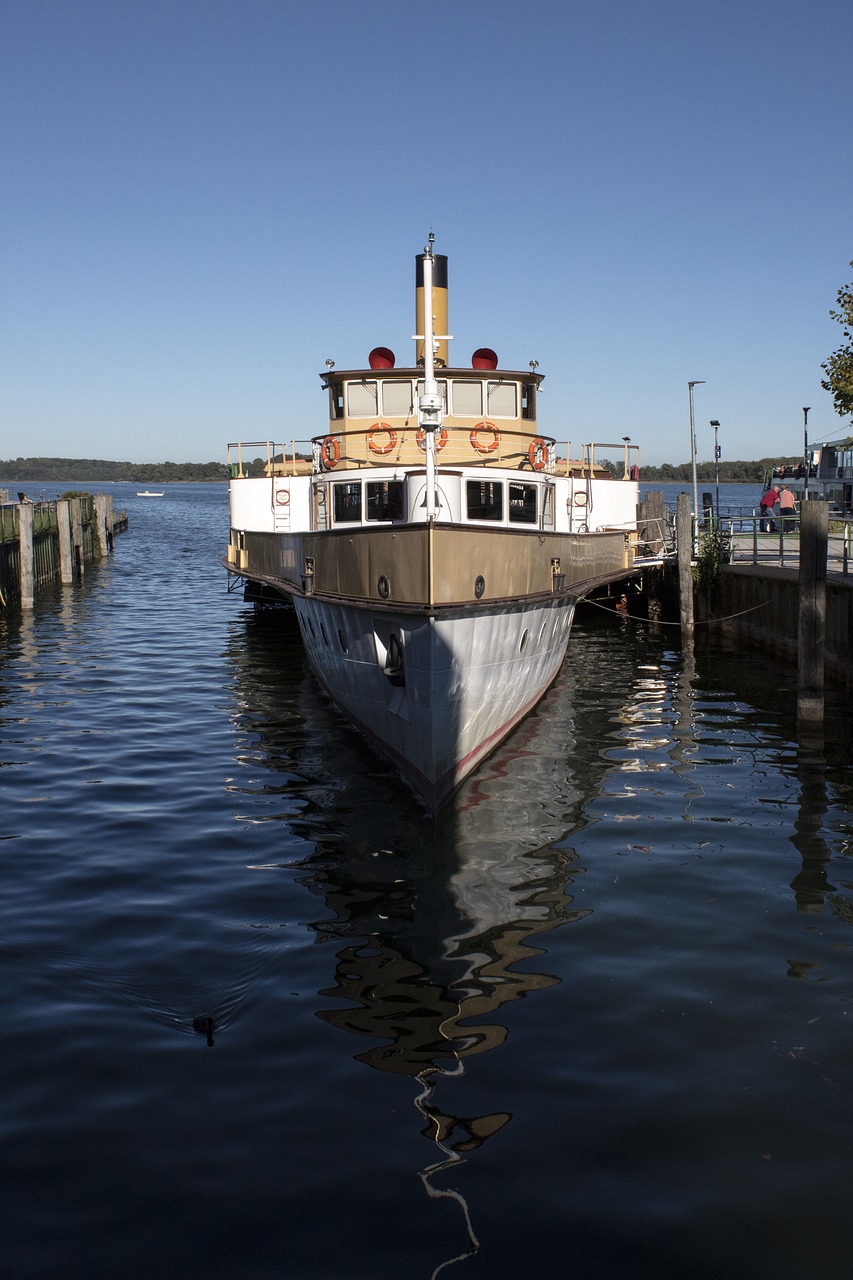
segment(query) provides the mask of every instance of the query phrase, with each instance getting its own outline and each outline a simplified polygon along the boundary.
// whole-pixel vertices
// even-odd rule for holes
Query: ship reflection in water
[[[726,1213],[748,1192],[683,1155],[683,1126],[701,1148],[709,1114],[734,1127],[735,1162],[745,1141],[761,1152],[765,1127],[784,1127],[800,1106],[768,1070],[760,1107],[729,1082],[756,1069],[750,1028],[759,1014],[766,1039],[783,1044],[791,998],[787,983],[814,972],[815,958],[800,944],[797,917],[853,919],[835,861],[847,852],[834,834],[845,822],[835,794],[850,754],[836,717],[823,744],[794,743],[792,720],[767,707],[768,681],[758,668],[735,669],[725,650],[702,655],[701,667],[651,631],[582,626],[583,655],[567,662],[544,702],[429,821],[391,770],[369,752],[317,689],[286,620],[245,619],[232,651],[243,765],[263,781],[271,820],[286,824],[291,860],[281,863],[319,903],[310,930],[335,953],[333,977],[314,971],[321,1021],[346,1035],[354,1061],[411,1083],[418,1128],[433,1145],[418,1173],[428,1197],[453,1203],[458,1219],[433,1276],[467,1257],[475,1271],[490,1249],[512,1247],[485,1192],[473,1204],[471,1186],[499,1188],[508,1150],[530,1150],[532,1121],[540,1166],[527,1179],[528,1205],[547,1204],[530,1230],[557,1248],[562,1220],[547,1196],[571,1185],[573,1222],[592,1222],[592,1253],[607,1245],[613,1169],[628,1179],[640,1236],[656,1195],[679,1207],[685,1179],[699,1196],[712,1187]],[[682,1213],[698,1257],[711,1229],[688,1195]],[[555,1117],[572,1126],[570,1152],[547,1132]],[[803,1024],[819,1027],[826,1011],[810,1003],[803,985]],[[341,1159],[359,1168],[365,1152],[340,1137]],[[531,1090],[531,1054],[555,1055]],[[378,1160],[385,1175],[410,1157],[396,1149]],[[661,1146],[661,1115],[678,1129],[677,1142]],[[533,1008],[510,1011],[514,1001],[536,994]],[[732,1062],[721,1074],[717,1056],[721,1043]],[[757,976],[745,1007],[744,973]],[[573,989],[548,992],[571,973]],[[765,1212],[756,1200],[757,1236]],[[721,954],[721,929],[732,944]],[[791,886],[780,903],[778,884]]]
[[[320,940],[338,948],[334,982],[318,993],[336,1005],[318,1010],[319,1018],[365,1043],[354,1058],[381,1071],[410,1077],[417,1083],[414,1104],[425,1122],[422,1132],[438,1148],[438,1157],[419,1172],[429,1197],[455,1199],[463,1213],[469,1247],[437,1270],[476,1251],[479,1242],[460,1192],[440,1186],[435,1181],[511,1121],[509,1111],[464,1117],[435,1101],[438,1084],[462,1076],[468,1059],[502,1045],[508,1032],[499,1015],[503,1006],[560,981],[541,967],[545,935],[590,913],[574,903],[573,881],[583,871],[565,835],[580,812],[581,798],[571,770],[575,738],[571,701],[559,683],[545,701],[463,787],[437,818],[428,819],[390,768],[362,748],[359,738],[320,694],[284,618],[250,620],[238,683],[241,732],[256,733],[267,765],[284,773],[301,803],[287,825],[316,847],[299,868],[303,885],[322,899],[329,916],[311,925]]]

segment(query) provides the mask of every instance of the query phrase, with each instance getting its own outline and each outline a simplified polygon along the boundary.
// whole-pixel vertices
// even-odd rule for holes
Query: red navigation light
[[[498,358],[496,353],[492,349],[486,348],[479,348],[472,354],[472,366],[474,369],[493,370],[497,368],[498,364]]]
[[[395,366],[395,355],[391,350],[385,347],[376,347],[370,352],[369,359],[369,365],[371,369],[393,369]]]

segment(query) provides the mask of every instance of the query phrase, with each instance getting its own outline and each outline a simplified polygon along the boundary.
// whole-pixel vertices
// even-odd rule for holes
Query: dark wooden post
[[[71,533],[72,543],[72,555],[75,572],[80,580],[84,576],[83,537],[81,498],[71,498],[70,503]]]
[[[689,494],[680,493],[677,500],[676,531],[680,610],[682,637],[692,642],[694,626],[692,559],[693,537],[692,519]]]
[[[828,525],[828,502],[811,500],[802,504],[800,522],[799,607],[798,634],[798,686],[797,709],[798,721],[807,725],[822,722],[824,713],[824,689],[826,630],[826,592]]]

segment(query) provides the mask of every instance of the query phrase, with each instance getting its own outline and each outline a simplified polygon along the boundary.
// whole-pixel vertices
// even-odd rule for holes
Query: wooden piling
[[[60,568],[60,583],[67,585],[73,583],[73,564],[70,508],[68,500],[58,500],[56,504]]]
[[[81,580],[84,574],[84,546],[83,539],[82,506],[80,498],[71,498],[70,505],[72,552],[72,558],[75,572]]]
[[[683,639],[689,639],[692,643],[694,628],[694,609],[692,564],[693,530],[689,494],[680,493],[677,500],[676,525],[677,556],[679,587],[680,615]]]
[[[101,557],[106,557],[109,549],[108,529],[107,518],[108,514],[107,510],[108,500],[105,495],[101,494],[94,497],[94,510],[97,541]]]
[[[798,721],[805,725],[814,725],[823,721],[826,648],[826,587],[828,531],[828,503],[819,499],[802,503],[800,517],[799,609],[798,620],[798,678],[797,711]]]
[[[18,507],[19,527],[20,604],[23,609],[32,609],[34,605],[34,592],[35,588],[34,571],[33,522],[34,508],[30,502],[21,502]]]

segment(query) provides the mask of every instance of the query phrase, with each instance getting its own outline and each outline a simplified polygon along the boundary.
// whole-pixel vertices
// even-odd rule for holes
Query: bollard
[[[808,726],[818,724],[823,721],[826,642],[826,593],[828,526],[828,502],[820,500],[810,500],[801,507],[800,540],[798,639],[798,675],[797,708],[798,723]]]

